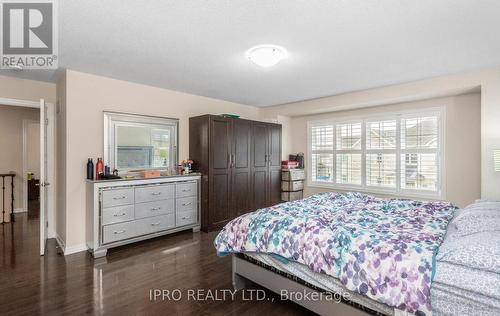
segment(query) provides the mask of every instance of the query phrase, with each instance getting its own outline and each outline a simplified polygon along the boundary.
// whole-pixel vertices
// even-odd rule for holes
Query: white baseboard
[[[74,246],[66,247],[64,253],[65,256],[76,253],[84,251],[87,251],[87,247],[86,244],[80,244]]]
[[[65,256],[84,251],[87,251],[87,247],[85,243],[83,244],[76,245],[67,247],[61,238],[57,233],[55,233],[55,237],[58,244],[62,251],[63,251],[64,255]]]
[[[29,210],[22,208],[15,208],[14,211],[14,213],[21,213],[26,212]]]
[[[57,243],[59,247],[63,252],[64,253],[65,248],[65,244],[63,240],[61,238],[56,232],[55,234],[55,238]]]

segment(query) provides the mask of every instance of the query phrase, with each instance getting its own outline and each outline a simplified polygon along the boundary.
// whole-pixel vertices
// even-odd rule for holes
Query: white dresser
[[[148,179],[87,181],[87,229],[86,233],[87,247],[94,257],[101,257],[106,255],[107,249],[183,230],[191,229],[198,232],[200,228],[200,175],[194,174]]]

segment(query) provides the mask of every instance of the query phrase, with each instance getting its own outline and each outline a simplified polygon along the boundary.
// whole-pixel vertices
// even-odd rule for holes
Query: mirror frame
[[[172,139],[174,142],[172,155],[173,159],[170,166],[166,167],[144,168],[139,168],[117,169],[121,173],[126,173],[137,170],[164,170],[171,167],[175,168],[178,163],[179,123],[179,119],[153,116],[108,111],[104,111],[104,155],[103,163],[111,167],[111,171],[116,168],[116,136],[113,127],[115,122],[135,123],[138,124],[173,128],[174,132]],[[110,138],[114,136],[114,140]]]

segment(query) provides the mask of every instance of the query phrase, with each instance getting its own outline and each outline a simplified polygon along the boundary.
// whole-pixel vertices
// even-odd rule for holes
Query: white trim
[[[28,211],[27,208],[15,208],[14,211],[14,213],[24,213]]]
[[[32,101],[15,99],[3,98],[0,97],[0,104],[4,105],[13,106],[29,107],[34,108],[40,108],[39,101]]]
[[[81,244],[73,246],[65,247],[64,252],[64,256],[67,256],[72,254],[81,252],[86,251],[88,250],[86,243],[82,243],[84,244]]]
[[[57,243],[59,247],[63,253],[64,255],[65,248],[65,244],[61,237],[56,233],[55,234],[55,238]]]
[[[76,245],[67,247],[61,237],[56,233],[55,236],[56,241],[64,256],[66,256],[77,253],[81,252],[89,250],[88,249],[86,243]]]
[[[374,115],[352,116],[347,116],[330,119],[315,120],[307,122],[307,137],[306,184],[309,187],[324,188],[335,190],[348,191],[359,191],[369,193],[413,198],[445,200],[446,196],[445,146],[446,114],[446,106],[418,109],[380,113]],[[439,116],[439,121],[438,132],[439,142],[437,150],[428,150],[438,154],[438,176],[437,191],[411,190],[401,188],[400,161],[400,154],[408,150],[401,150],[400,135],[401,129],[400,125],[401,119],[427,115],[432,116]],[[338,152],[336,149],[336,139],[335,137],[337,124],[343,124],[347,122],[362,122],[362,150],[349,150],[341,152],[351,152],[362,153],[362,185],[349,185],[337,183],[335,157]],[[327,154],[332,154],[334,158],[334,163],[332,167],[332,182],[312,181],[312,127],[325,125],[333,125],[333,150],[322,151]],[[366,153],[371,151],[396,153],[396,188],[373,187],[366,184]],[[383,120],[396,119],[396,134],[397,144],[395,149],[385,150],[366,150],[366,123],[372,121],[381,119]],[[314,151],[314,153],[321,153],[321,151]]]

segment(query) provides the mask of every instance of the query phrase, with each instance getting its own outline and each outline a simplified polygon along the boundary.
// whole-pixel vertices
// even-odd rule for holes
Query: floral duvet
[[[435,255],[445,235],[448,222],[452,219],[456,208],[452,204],[445,202],[425,202],[397,199],[383,199],[359,193],[322,193],[301,200],[281,204],[243,215],[233,220],[224,227],[215,240],[215,246],[219,255],[240,252],[255,252],[272,254],[307,265],[313,272],[324,273],[338,278],[349,290],[366,295],[375,300],[408,312],[422,315],[431,314],[430,288],[433,276]]]

